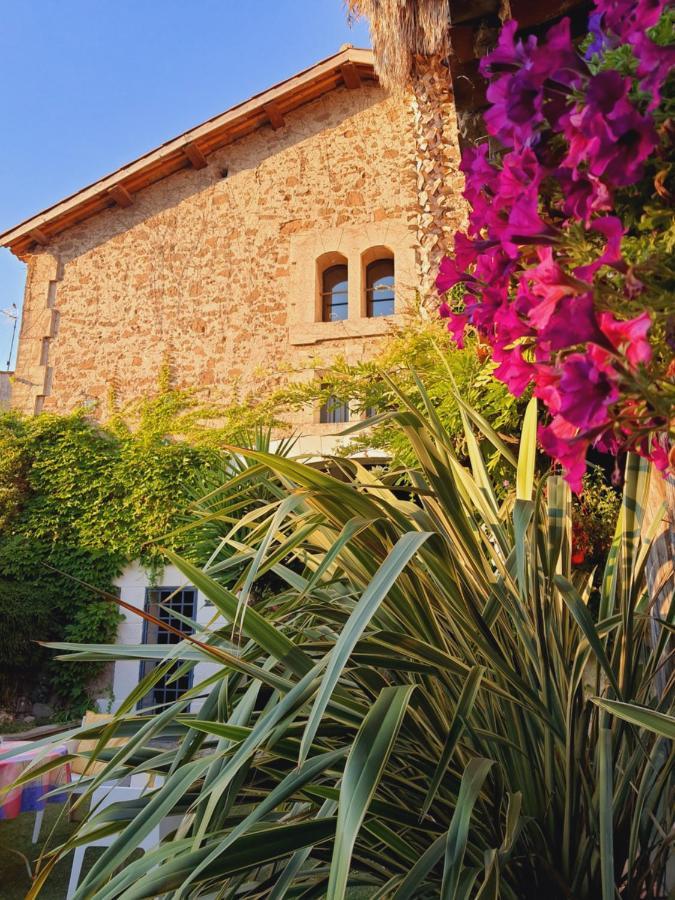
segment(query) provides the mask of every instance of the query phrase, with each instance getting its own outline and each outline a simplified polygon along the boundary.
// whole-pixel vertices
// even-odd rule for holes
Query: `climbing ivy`
[[[119,616],[115,604],[102,599],[95,589],[114,591],[113,582],[128,562],[138,558],[150,570],[161,563],[155,541],[172,530],[202,472],[212,464],[218,451],[171,438],[170,422],[190,405],[189,396],[167,389],[145,402],[135,431],[118,415],[107,428],[101,428],[82,412],[67,416],[44,414],[30,419],[12,412],[0,416],[0,675],[0,702],[10,702],[18,695],[54,698],[71,713],[87,705],[91,684],[99,669],[94,665],[55,665],[36,640],[102,642],[113,640]]]

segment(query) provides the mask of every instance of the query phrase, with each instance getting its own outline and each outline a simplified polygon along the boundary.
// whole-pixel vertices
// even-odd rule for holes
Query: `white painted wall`
[[[143,610],[144,606],[146,588],[150,586],[150,580],[145,570],[137,561],[127,567],[115,584],[119,587],[121,599],[136,609]],[[135,660],[116,661],[114,666],[112,711],[116,711],[132,689],[136,687],[140,678],[140,660]],[[117,644],[142,644],[143,628],[143,618],[129,610],[121,609],[125,619],[118,625]],[[172,566],[167,566],[154,584],[153,587],[190,587],[179,570]],[[205,596],[198,591],[196,620],[199,624],[206,625],[215,617],[216,610],[212,605],[208,605]],[[198,663],[195,667],[193,675],[193,687],[216,671],[218,667],[216,663]],[[201,701],[194,701],[191,705],[191,711],[196,712],[201,706]]]

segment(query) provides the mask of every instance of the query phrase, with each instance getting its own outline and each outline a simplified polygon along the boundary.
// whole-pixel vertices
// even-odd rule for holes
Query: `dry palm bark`
[[[449,0],[346,0],[351,14],[364,16],[369,20],[371,38],[376,60],[376,69],[382,85],[391,90],[399,90],[407,85],[417,57],[436,56],[440,59],[448,57],[449,48]]]
[[[460,157],[455,100],[448,68],[449,50],[448,0],[348,0],[351,13],[368,17],[378,76],[383,86],[395,92],[411,91],[416,150],[415,160],[418,198],[417,236],[420,249],[421,295],[432,306],[435,302],[433,284],[440,260],[452,244],[452,235],[463,224],[466,209],[462,196],[463,178],[459,170]]]

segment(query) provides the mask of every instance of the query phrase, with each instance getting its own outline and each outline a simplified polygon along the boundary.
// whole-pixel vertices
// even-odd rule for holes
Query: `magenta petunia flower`
[[[534,142],[538,126],[545,121],[543,113],[544,95],[541,78],[535,72],[523,69],[505,75],[492,81],[487,90],[487,98],[490,104],[484,115],[484,120],[489,134],[499,140],[503,145],[512,147],[517,142],[528,144]]]
[[[599,319],[599,328],[615,349],[624,354],[629,363],[633,366],[649,362],[652,355],[651,345],[647,339],[647,335],[652,323],[649,314],[645,312],[633,319],[624,321],[617,320],[610,312],[601,312]]]
[[[590,282],[596,271],[604,265],[611,266],[622,271],[626,269],[626,265],[621,254],[621,244],[624,232],[624,228],[620,219],[615,216],[605,216],[594,220],[590,226],[590,230],[598,232],[606,238],[606,246],[601,256],[586,266],[577,267],[574,271],[577,278]]]
[[[454,236],[454,255],[459,267],[466,271],[470,265],[474,264],[478,255],[486,249],[485,242],[478,242],[467,237],[463,232],[457,231]]]
[[[666,0],[598,0],[589,26],[594,38],[588,56],[629,43],[637,63],[631,77],[609,69],[593,75],[571,41],[569,20],[563,19],[542,38],[518,39],[516,21],[503,26],[496,49],[480,62],[480,71],[489,78],[487,131],[501,143],[505,152],[492,154],[487,142],[465,154],[461,167],[466,177],[465,197],[469,203],[469,226],[455,236],[454,254],[442,263],[437,282],[441,293],[459,282],[465,284],[464,310],[457,314],[445,303],[439,310],[460,347],[468,323],[492,349],[496,376],[518,397],[530,386],[553,418],[540,432],[541,446],[562,465],[572,488],[580,490],[589,445],[612,453],[628,447],[652,458],[651,432],[663,429],[663,420],[646,418],[644,398],[632,380],[621,378],[626,369],[648,363],[652,353],[648,338],[651,321],[646,313],[624,322],[596,308],[597,297],[611,282],[632,300],[645,288],[622,255],[623,221],[612,213],[615,191],[639,182],[660,141],[650,112],[659,104],[661,88],[675,62],[675,48],[658,46],[646,32],[663,15]],[[582,252],[583,230],[603,236],[603,248],[591,262],[574,268]],[[610,267],[625,277],[596,279],[602,267]],[[636,85],[650,96],[646,115],[643,97],[633,100]],[[654,454],[662,464],[668,454],[654,445]],[[532,264],[532,248],[536,249],[538,262]]]
[[[560,413],[565,420],[582,429],[591,429],[605,424],[608,420],[608,408],[620,398],[615,374],[599,353],[593,353],[593,347],[585,354],[577,353],[569,355],[563,362],[559,386],[561,398]]]
[[[597,342],[603,338],[596,318],[592,292],[588,292],[578,296],[568,296],[560,299],[556,306],[554,311],[549,317],[546,325],[539,333],[539,342],[546,344],[551,351],[562,350],[578,344]]]
[[[465,188],[463,195],[468,202],[472,204],[487,192],[492,193],[492,187],[499,177],[499,170],[488,160],[489,148],[487,142],[474,147],[468,147],[464,152],[460,165],[460,169],[465,175]]]
[[[601,12],[596,12],[589,15],[588,28],[589,33],[594,37],[585,54],[585,59],[590,60],[595,55],[603,56],[605,51],[609,45],[609,40],[607,35],[603,29],[603,17]]]
[[[553,257],[552,247],[536,248],[540,261],[537,266],[526,271],[525,276],[530,280],[530,291],[531,305],[528,315],[529,322],[539,331],[547,327],[549,321],[556,311],[560,300],[564,297],[568,297],[578,291],[578,283],[567,274]]]
[[[607,186],[601,180],[587,172],[573,171],[561,167],[556,172],[556,179],[560,187],[563,199],[563,211],[570,220],[582,221],[588,228],[593,213],[606,211],[612,208],[611,194]]]
[[[532,66],[534,57],[537,47],[537,37],[531,34],[524,40],[515,40],[519,25],[515,20],[511,19],[504,23],[499,33],[497,47],[480,60],[479,68],[482,75],[489,78],[495,73],[517,69],[523,67],[527,68]]]
[[[458,266],[455,258],[445,256],[441,261],[438,274],[436,278],[436,286],[439,293],[445,293],[455,285],[464,281],[469,277],[465,272],[463,267]]]
[[[499,364],[493,375],[507,385],[511,393],[517,397],[521,396],[535,376],[535,366],[523,359],[521,346],[506,350],[496,346],[493,351],[493,360]]]
[[[636,33],[643,32],[657,24],[669,0],[596,0],[595,5],[597,13],[601,14],[605,29],[610,30],[622,40],[631,43],[631,39]]]
[[[569,117],[572,128],[569,152],[564,164],[576,171],[584,162],[592,175],[603,178],[608,184],[621,187],[633,184],[641,178],[644,162],[658,145],[658,139],[651,117],[640,114],[629,101],[625,100],[616,105],[611,115],[603,116],[599,113],[593,114],[588,107],[582,112]]]
[[[450,311],[444,316],[447,320],[447,330],[452,336],[458,348],[463,350],[464,344],[464,336],[465,330],[468,324],[468,316],[464,314],[454,313]]]
[[[535,332],[518,313],[514,303],[505,302],[498,308],[493,318],[493,323],[495,331],[495,342],[497,346],[505,347],[524,337],[534,336]]]
[[[543,402],[550,413],[555,416],[559,411],[561,400],[559,391],[560,373],[554,366],[546,364],[535,363],[534,387],[533,394]]]
[[[638,62],[636,73],[640,80],[640,89],[650,97],[647,109],[652,110],[659,106],[661,98],[661,87],[675,66],[675,47],[658,45],[643,33],[638,33],[633,42],[633,50]]]
[[[586,470],[586,455],[590,442],[577,434],[577,428],[570,424],[560,417],[555,417],[548,426],[539,426],[538,437],[541,445],[546,452],[563,466],[565,477],[573,491],[580,493],[583,488],[583,476]]]

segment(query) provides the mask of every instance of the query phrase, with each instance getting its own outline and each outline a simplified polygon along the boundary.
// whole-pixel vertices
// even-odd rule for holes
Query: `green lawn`
[[[31,883],[21,853],[28,858],[33,870],[40,851],[41,844],[32,845],[30,841],[34,822],[34,813],[25,813],[12,820],[0,822],[0,897],[4,900],[24,900]],[[55,846],[63,842],[74,830],[75,825],[69,822],[63,813],[64,807],[57,804],[48,804],[43,822],[40,838],[40,842],[49,840],[49,846]],[[71,869],[71,857],[56,866],[40,896],[46,900],[64,900]],[[103,848],[91,848],[86,854],[83,873],[89,868]]]
[[[27,813],[9,821],[0,821],[0,900],[24,900],[30,884],[24,860],[14,851],[18,851],[28,857],[33,869],[40,850],[40,844],[32,845],[30,841],[34,822],[33,813]],[[40,841],[48,841],[51,847],[61,843],[71,834],[75,827],[62,812],[64,807],[54,804],[48,804],[43,822]],[[56,866],[40,896],[41,900],[64,900],[71,869],[71,857]],[[103,848],[91,848],[86,855],[81,877],[91,867],[97,855],[103,852]],[[349,900],[366,900],[373,891],[369,889],[356,889],[348,893]]]

